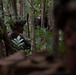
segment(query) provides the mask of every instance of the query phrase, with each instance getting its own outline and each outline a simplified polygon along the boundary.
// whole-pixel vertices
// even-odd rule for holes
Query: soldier
[[[19,35],[21,40],[22,39],[24,40],[22,42],[24,43],[22,48],[18,49],[20,50],[23,49],[21,50],[29,49],[30,51],[30,44],[28,40],[24,38],[24,36],[22,34],[24,29],[23,29],[26,22],[25,20],[23,21],[22,19],[21,21],[17,21],[12,25],[10,25],[10,26],[12,30],[12,32],[8,33],[9,38],[12,40],[15,38],[17,38]]]

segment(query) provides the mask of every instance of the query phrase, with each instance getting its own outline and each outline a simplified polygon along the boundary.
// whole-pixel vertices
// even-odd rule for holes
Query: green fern
[[[13,42],[13,46],[18,50],[22,49],[23,47],[23,43],[24,45],[23,39],[19,38],[21,37],[19,35],[18,37],[13,39],[12,42]]]

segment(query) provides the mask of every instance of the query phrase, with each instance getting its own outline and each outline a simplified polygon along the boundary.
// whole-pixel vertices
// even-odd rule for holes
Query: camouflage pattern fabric
[[[67,72],[63,66],[62,67],[62,62],[59,61],[61,60],[54,60],[54,58],[53,57],[48,55],[48,52],[40,52],[36,53],[26,56],[25,55],[23,51],[20,51],[18,52],[13,55],[11,55],[11,56],[4,59],[0,60],[0,75],[66,75],[67,73]]]

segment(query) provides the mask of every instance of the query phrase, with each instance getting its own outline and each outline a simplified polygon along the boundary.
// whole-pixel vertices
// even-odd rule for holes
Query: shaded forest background
[[[21,21],[19,20],[23,21],[26,20],[26,23],[24,27],[24,31],[23,33],[24,37],[30,39],[31,47],[31,53],[37,52],[42,51],[46,51],[46,50],[51,54],[52,54],[56,57],[60,57],[60,56],[65,54],[64,47],[65,49],[64,44],[62,40],[62,32],[58,30],[57,29],[55,23],[55,21],[53,15],[53,7],[55,4],[54,0],[0,0],[0,58],[2,58],[14,53],[15,51],[15,50],[12,45],[10,40],[7,35],[8,32],[11,32],[10,25],[10,24],[14,25],[13,23],[16,21]],[[27,50],[25,50],[25,54],[30,54],[30,52],[27,52]],[[42,23],[39,23],[40,22]]]

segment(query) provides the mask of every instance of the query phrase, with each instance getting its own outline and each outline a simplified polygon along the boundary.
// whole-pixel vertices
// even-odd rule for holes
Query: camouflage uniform
[[[13,32],[8,33],[9,38],[12,40],[15,38],[17,38],[19,36],[21,37],[19,38],[24,40],[22,42],[24,43],[22,48],[18,49],[21,50],[26,50],[26,49],[30,50],[31,46],[28,39],[25,39],[23,35],[19,33],[13,31]]]

